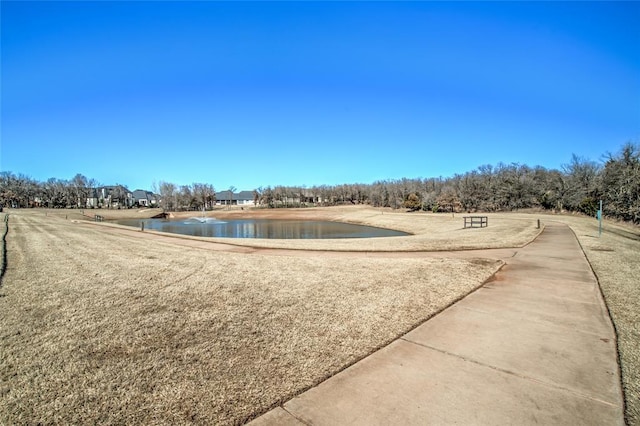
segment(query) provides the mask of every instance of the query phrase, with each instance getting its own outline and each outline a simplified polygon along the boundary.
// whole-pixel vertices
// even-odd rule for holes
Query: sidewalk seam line
[[[279,407],[281,408],[288,414],[298,421],[307,426],[311,426],[311,423],[309,423],[303,420],[297,416],[295,415],[284,407],[284,404],[283,404]]]
[[[559,328],[557,329],[572,331],[598,338],[602,338],[602,333],[593,332],[574,327],[568,326],[559,325],[553,321],[543,320],[539,320],[528,318],[520,318],[522,320],[536,324],[553,326]],[[494,316],[494,313],[489,312],[478,309],[462,306],[461,309],[463,309],[491,316]],[[526,314],[529,312],[516,310],[511,311],[522,314]]]
[[[545,385],[570,393],[582,398],[594,401],[613,407],[621,408],[620,405],[598,398],[584,394],[575,390],[569,389],[552,382],[548,382],[528,376],[523,375],[495,366],[483,363],[479,361],[459,355],[421,343],[406,339],[405,337],[401,337],[400,340],[422,347],[475,364],[480,366],[498,371],[521,379],[533,381]]]

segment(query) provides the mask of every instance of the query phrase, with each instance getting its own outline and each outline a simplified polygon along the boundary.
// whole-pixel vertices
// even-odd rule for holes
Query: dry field
[[[270,255],[263,251],[247,254],[208,249],[198,238],[154,239],[152,233],[122,232],[118,225],[81,223],[80,211],[13,210],[9,221],[7,273],[0,291],[0,423],[79,423],[240,424],[332,375],[404,333],[479,286],[501,263],[484,259],[418,258],[410,254],[370,257],[365,253],[346,255]],[[373,251],[403,251],[520,246],[537,236],[536,219],[566,221],[574,228],[599,278],[618,331],[629,418],[637,422],[639,373],[637,316],[640,308],[638,284],[638,231],[608,224],[602,239],[597,239],[597,221],[581,218],[517,214],[489,214],[489,228],[462,230],[462,217],[355,207],[293,210],[217,211],[208,215],[222,218],[235,216],[321,218],[411,231],[412,236],[361,240],[233,240],[235,244],[294,249]],[[158,211],[99,211],[108,218],[127,216],[150,217]],[[185,242],[192,241],[199,243],[185,249]]]
[[[604,220],[602,237],[599,236],[597,219],[581,216],[516,213],[498,214],[488,214],[490,227],[486,229],[462,229],[462,213],[453,218],[449,215],[422,213],[406,213],[388,210],[376,210],[368,208],[327,209],[328,217],[335,220],[392,228],[414,233],[414,236],[394,239],[387,245],[395,250],[437,250],[506,247],[518,246],[534,237],[533,233],[538,218],[542,221],[557,221],[565,223],[573,229],[598,279],[618,336],[618,347],[626,406],[625,414],[628,424],[640,426],[640,227]],[[313,217],[313,211],[300,210],[301,218]],[[217,213],[217,216],[226,217],[240,214],[234,211]],[[343,245],[359,251],[355,243],[347,241]],[[262,216],[277,215],[277,212],[267,210]],[[379,245],[371,245],[370,250],[378,249]]]
[[[111,232],[110,227],[74,222],[70,216],[35,210],[10,211],[7,272],[0,293],[0,424],[81,423],[239,424],[345,368],[423,321],[477,287],[500,266],[499,262],[486,260],[296,256],[275,256],[214,251],[149,240],[138,235]]]

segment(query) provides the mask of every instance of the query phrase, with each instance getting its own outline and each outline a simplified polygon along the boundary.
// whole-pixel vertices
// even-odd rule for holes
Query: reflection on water
[[[400,236],[410,235],[404,232],[367,226],[325,221],[272,220],[262,219],[254,220],[250,219],[222,221],[211,218],[202,219],[192,218],[184,220],[146,219],[120,220],[115,223],[140,228],[144,223],[144,229],[154,230],[193,236],[210,237],[285,239],[318,239],[341,238],[362,238]]]

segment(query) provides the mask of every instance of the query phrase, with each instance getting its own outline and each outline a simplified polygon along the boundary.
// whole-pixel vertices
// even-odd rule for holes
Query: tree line
[[[323,185],[310,187],[290,186],[260,187],[253,191],[255,204],[265,207],[296,207],[314,205],[367,204],[377,207],[401,208],[439,212],[511,211],[528,208],[539,208],[557,211],[572,211],[594,216],[599,207],[599,200],[603,200],[603,213],[609,217],[640,224],[640,145],[628,142],[617,153],[605,155],[600,163],[574,155],[560,170],[529,166],[516,163],[480,166],[475,170],[449,177],[384,180],[368,184]],[[84,206],[88,196],[97,185],[96,181],[79,174],[70,180],[50,179],[45,182],[38,182],[24,175],[0,172],[0,203],[11,206],[24,207],[34,206],[36,200],[44,207],[71,207]],[[162,181],[154,185],[153,192],[158,194],[160,206],[168,210],[212,208],[216,201],[214,185],[199,183],[180,185]]]
[[[159,206],[168,211],[212,209],[216,202],[216,193],[213,185],[206,183],[194,183],[190,185],[177,185],[173,183],[164,181],[158,183],[154,183],[152,189],[154,193],[158,194],[159,202]]]
[[[22,208],[40,205],[53,208],[68,207],[74,207],[80,205],[86,205],[86,200],[90,197],[91,193],[98,185],[96,181],[79,174],[69,180],[55,178],[51,178],[43,182],[39,182],[26,175],[2,171],[0,175],[0,203],[6,206]]]
[[[58,208],[90,208],[95,207],[110,208],[114,205],[121,207],[132,207],[137,206],[132,193],[124,185],[118,184],[110,186],[100,185],[95,179],[91,179],[81,174],[77,174],[70,180],[51,178],[43,182],[39,182],[23,174],[15,174],[11,172],[0,172],[0,203],[6,206],[20,208],[35,207]],[[162,181],[155,184],[153,190],[153,203],[146,203],[147,206],[155,204],[168,210],[192,210],[205,208],[211,209],[216,201],[214,185],[206,183],[195,183],[188,185],[179,185]],[[97,199],[95,204],[90,202],[91,197]]]
[[[475,170],[445,178],[440,178],[383,180],[368,184],[347,184],[331,186],[295,187],[276,186],[256,189],[256,199],[261,205],[273,207],[294,207],[311,203],[315,205],[367,204],[377,207],[404,208],[414,211],[421,210],[436,212],[485,212],[508,211],[530,208],[539,208],[556,211],[572,211],[594,216],[599,208],[599,201],[603,200],[603,214],[609,217],[640,224],[640,146],[630,142],[622,147],[618,153],[605,155],[602,162],[597,162],[574,155],[560,170],[529,166],[515,163],[480,166]]]

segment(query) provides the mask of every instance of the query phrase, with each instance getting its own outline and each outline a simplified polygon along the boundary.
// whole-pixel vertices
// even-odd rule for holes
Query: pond
[[[192,236],[207,237],[250,238],[281,239],[317,239],[386,237],[411,235],[404,232],[381,228],[337,222],[325,221],[291,220],[254,219],[228,220],[224,221],[211,218],[191,218],[178,220],[156,219],[142,219],[120,220],[114,222],[122,225],[131,226],[140,229],[144,223],[144,230],[153,230]]]

